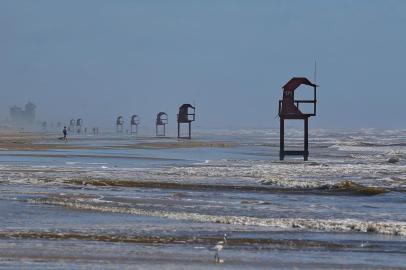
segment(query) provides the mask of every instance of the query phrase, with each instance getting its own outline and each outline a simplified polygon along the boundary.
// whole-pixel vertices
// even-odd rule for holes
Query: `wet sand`
[[[206,142],[208,141],[189,140],[167,137],[163,138],[145,137],[134,137],[134,144],[114,144],[114,141],[119,142],[128,142],[129,136],[117,137],[107,139],[113,144],[101,146],[83,145],[74,144],[77,142],[89,142],[104,138],[102,136],[76,136],[68,137],[68,142],[66,143],[59,139],[61,134],[54,134],[34,132],[12,132],[0,131],[0,150],[17,151],[43,150],[62,149],[87,149],[91,150],[100,149],[163,149],[186,148],[210,147],[219,148],[236,147],[238,144],[234,142],[214,141]],[[155,142],[141,142],[144,140],[158,140]],[[157,141],[163,139],[172,140],[168,142]],[[142,141],[138,143],[136,140]]]

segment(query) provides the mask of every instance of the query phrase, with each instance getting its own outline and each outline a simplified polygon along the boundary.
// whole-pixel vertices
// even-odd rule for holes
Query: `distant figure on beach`
[[[63,139],[66,143],[67,141],[67,130],[66,126],[64,126],[63,131]]]

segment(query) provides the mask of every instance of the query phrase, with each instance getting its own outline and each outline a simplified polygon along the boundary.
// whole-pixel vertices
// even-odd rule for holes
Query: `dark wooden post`
[[[280,160],[284,160],[284,118],[282,117],[280,117],[280,153],[279,151],[280,156]]]
[[[180,124],[178,121],[178,138],[180,138]]]
[[[188,138],[191,139],[191,124],[189,121],[189,134]]]
[[[308,117],[305,117],[304,120],[304,161],[307,161],[308,159],[309,154],[308,147]]]

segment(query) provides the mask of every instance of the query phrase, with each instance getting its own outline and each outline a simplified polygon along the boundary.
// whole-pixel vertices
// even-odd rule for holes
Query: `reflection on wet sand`
[[[70,137],[67,144],[58,139],[58,135],[54,134],[44,134],[24,132],[6,132],[2,131],[0,134],[1,139],[0,144],[0,150],[6,150],[10,151],[17,150],[24,150],[28,151],[33,150],[71,149],[87,149],[91,150],[102,149],[163,149],[186,148],[208,147],[219,148],[236,147],[238,144],[234,142],[220,141],[181,140],[176,138],[172,138],[166,137],[165,139],[171,141],[165,142],[159,141],[154,138],[144,137],[137,137],[137,141],[131,144],[128,143],[130,136],[116,137],[108,137],[109,144],[101,146],[87,145],[79,145],[74,143],[79,142],[91,142],[107,138],[94,137]],[[114,142],[125,142],[120,144],[114,144]],[[153,141],[155,142],[143,142],[143,140]]]

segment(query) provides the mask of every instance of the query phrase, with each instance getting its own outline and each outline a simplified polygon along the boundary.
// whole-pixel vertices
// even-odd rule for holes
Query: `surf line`
[[[29,202],[35,203],[64,206],[70,208],[95,211],[116,213],[155,217],[159,217],[177,220],[186,220],[200,222],[206,222],[226,224],[250,226],[257,226],[316,230],[322,231],[355,232],[366,232],[393,235],[406,236],[406,222],[388,222],[364,221],[353,219],[342,219],[344,220],[332,219],[325,220],[319,219],[289,218],[262,218],[242,216],[219,216],[195,213],[159,211],[148,211],[143,209],[112,206],[95,205],[79,202],[62,200],[44,199],[37,199],[29,200]]]

